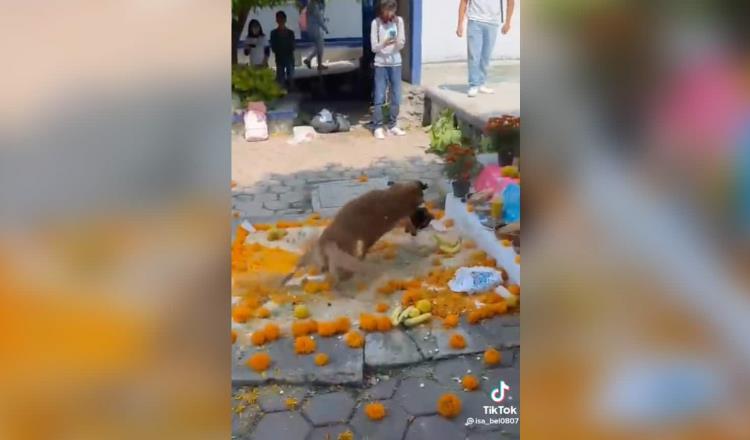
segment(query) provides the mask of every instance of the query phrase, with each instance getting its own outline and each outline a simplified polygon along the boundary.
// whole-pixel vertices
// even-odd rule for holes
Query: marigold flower
[[[387,304],[383,303],[378,303],[376,306],[376,311],[380,313],[384,313],[388,311],[389,307]]]
[[[249,306],[243,305],[236,305],[232,310],[232,318],[235,322],[240,323],[245,323],[251,317],[252,311]]]
[[[336,324],[337,332],[342,334],[348,332],[351,326],[351,322],[349,318],[345,316],[341,316],[335,320]]]
[[[381,315],[376,317],[375,316],[377,328],[378,331],[383,332],[390,331],[392,328],[392,324],[388,316]]]
[[[338,329],[337,324],[334,320],[330,322],[318,322],[318,334],[323,337],[328,337],[332,336],[336,334]]]
[[[270,312],[267,308],[263,307],[262,307],[258,309],[257,308],[256,315],[259,318],[267,318],[270,316]]]
[[[323,353],[319,353],[315,355],[314,359],[314,363],[318,366],[323,366],[327,365],[329,361],[329,357],[327,354]]]
[[[231,331],[231,339],[233,345],[236,342],[237,338],[237,333],[233,328]]]
[[[494,348],[490,347],[485,350],[484,355],[484,363],[491,366],[500,364],[502,357],[501,353]]]
[[[462,349],[466,347],[466,343],[465,339],[462,334],[455,333],[450,337],[449,342],[449,344],[451,348],[458,349]]]
[[[344,337],[346,344],[351,348],[361,348],[364,343],[364,337],[358,332],[354,330],[349,330]]]
[[[252,355],[247,361],[247,365],[255,371],[260,372],[267,370],[271,363],[271,358],[269,354],[264,352],[260,352]]]
[[[268,323],[263,329],[266,339],[269,342],[277,340],[280,336],[280,330],[279,326],[273,323]]]
[[[518,296],[520,296],[520,286],[519,286],[515,284],[512,284],[507,286],[507,290],[512,294]]]
[[[472,391],[476,390],[479,386],[479,384],[478,380],[475,376],[471,375],[465,375],[462,379],[462,385],[464,389],[468,391]]]
[[[455,314],[450,314],[445,317],[443,321],[443,327],[446,328],[453,328],[457,326],[459,322],[459,316]]]
[[[369,403],[365,406],[364,411],[367,416],[370,420],[377,421],[381,420],[385,417],[387,412],[385,407],[382,403],[378,402]]]
[[[454,394],[450,393],[446,393],[439,397],[437,404],[437,412],[442,416],[446,418],[453,418],[460,414],[462,407],[460,398]]]
[[[309,354],[315,351],[316,347],[316,344],[314,340],[308,336],[301,336],[296,338],[294,343],[295,353],[299,355],[302,354]]]
[[[374,315],[367,314],[360,314],[360,322],[359,327],[363,330],[368,332],[377,331],[377,321]]]
[[[265,333],[262,331],[257,331],[251,334],[251,341],[252,345],[257,346],[261,346],[265,344],[266,340]]]

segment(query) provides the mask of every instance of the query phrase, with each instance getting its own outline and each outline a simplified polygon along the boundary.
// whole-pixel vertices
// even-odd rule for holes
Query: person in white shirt
[[[386,88],[390,84],[390,95],[389,112],[387,125],[389,134],[399,136],[406,135],[405,131],[397,126],[401,96],[401,67],[402,61],[400,52],[406,44],[403,18],[396,15],[397,4],[395,0],[381,0],[377,17],[371,22],[371,46],[374,53],[374,103],[372,124],[374,129],[374,136],[378,139],[385,139],[383,106],[385,102]]]
[[[456,33],[458,37],[462,37],[464,32],[464,21],[468,14],[467,37],[468,59],[468,75],[469,85],[468,96],[473,97],[480,93],[495,93],[492,89],[485,86],[487,75],[487,70],[497,37],[497,32],[502,20],[502,0],[460,0],[458,23]],[[508,34],[516,0],[507,0],[507,15],[501,29],[503,35]]]
[[[249,64],[254,67],[266,67],[268,64],[269,49],[267,47],[267,39],[258,20],[252,19],[249,24],[248,29],[248,34],[245,40],[246,47],[245,52],[249,57]]]

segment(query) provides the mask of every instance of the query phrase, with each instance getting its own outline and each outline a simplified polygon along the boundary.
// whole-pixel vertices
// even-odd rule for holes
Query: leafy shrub
[[[257,101],[269,102],[284,96],[286,92],[279,85],[275,80],[275,72],[269,68],[255,68],[248,66],[233,66],[232,71],[232,90],[239,95],[244,106],[248,102]]]
[[[454,120],[454,114],[451,110],[447,109],[442,112],[440,116],[432,125],[430,129],[430,151],[439,155],[444,155],[449,145],[461,144],[462,133],[456,126]]]

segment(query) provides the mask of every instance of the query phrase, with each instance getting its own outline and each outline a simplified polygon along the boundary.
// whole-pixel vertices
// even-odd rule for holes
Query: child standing
[[[371,23],[371,46],[374,53],[374,101],[373,118],[374,136],[378,139],[385,139],[383,107],[385,101],[386,87],[390,85],[390,110],[387,125],[389,134],[399,136],[406,135],[405,131],[397,126],[401,96],[401,65],[402,61],[400,52],[405,45],[405,36],[403,19],[396,15],[397,5],[396,0],[381,0],[378,15]]]
[[[248,35],[245,41],[246,45],[245,54],[249,56],[249,64],[254,67],[267,67],[269,53],[267,47],[267,39],[259,21],[255,19],[250,21],[248,29]]]
[[[284,11],[277,11],[276,16],[277,28],[271,31],[270,39],[271,47],[275,55],[276,73],[277,82],[290,88],[293,79],[295,62],[294,58],[295,44],[295,37],[294,32],[286,27],[287,17]]]

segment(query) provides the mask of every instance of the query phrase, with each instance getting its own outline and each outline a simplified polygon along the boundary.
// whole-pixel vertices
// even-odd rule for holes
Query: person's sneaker
[[[480,92],[478,93],[489,94],[493,94],[495,93],[494,89],[484,86],[480,86],[478,90]]]
[[[470,97],[474,97],[477,96],[479,90],[478,87],[470,87],[467,94],[469,98]]]
[[[383,140],[385,139],[385,132],[383,128],[376,128],[374,132],[374,136],[376,139]]]
[[[311,64],[311,59],[304,59],[303,62],[305,66],[309,69],[312,69]]]
[[[402,136],[406,135],[406,132],[402,129],[397,126],[394,127],[389,129],[389,134],[396,136]]]

